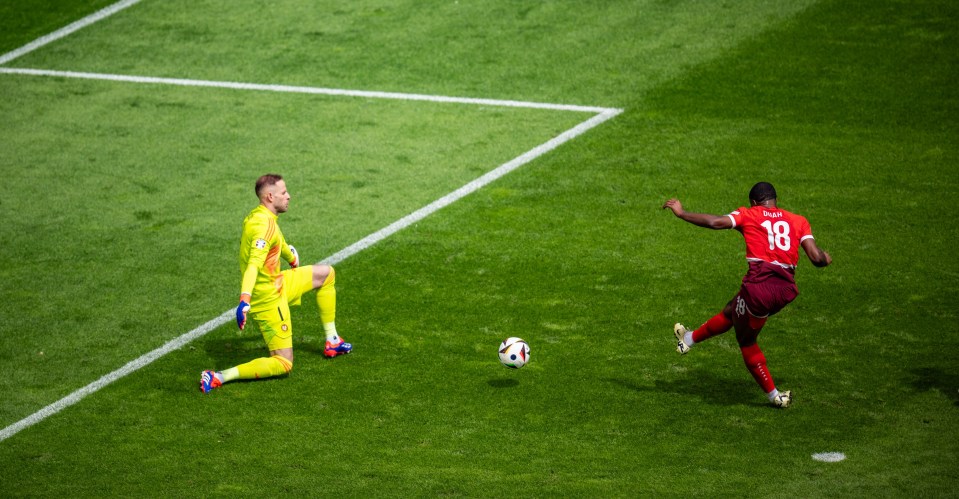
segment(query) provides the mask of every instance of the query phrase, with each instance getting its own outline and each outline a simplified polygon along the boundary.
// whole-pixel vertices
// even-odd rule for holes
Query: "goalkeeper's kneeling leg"
[[[244,364],[237,366],[239,373],[239,379],[256,379],[279,376],[289,373],[292,369],[293,365],[292,361],[279,355],[275,355],[271,357],[258,358]]]

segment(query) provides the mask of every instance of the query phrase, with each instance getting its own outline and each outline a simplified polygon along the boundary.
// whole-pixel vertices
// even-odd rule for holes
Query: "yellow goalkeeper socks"
[[[335,285],[335,270],[331,267],[330,272],[323,284],[318,291],[316,297],[321,319],[328,341],[336,342],[338,338],[335,327],[336,294]]]
[[[275,355],[271,357],[258,358],[251,361],[226,370],[222,372],[224,382],[232,381],[236,379],[257,379],[277,376],[286,374],[292,370],[293,365],[291,361],[279,355]]]
[[[233,367],[220,372],[216,373],[222,382],[224,383],[239,379],[239,371],[237,367]]]

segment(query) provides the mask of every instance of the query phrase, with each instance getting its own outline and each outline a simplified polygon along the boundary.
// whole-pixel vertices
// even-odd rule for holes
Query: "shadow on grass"
[[[519,381],[515,379],[509,378],[496,378],[486,381],[491,387],[499,389],[507,388],[511,388],[519,385]]]
[[[269,356],[269,352],[259,332],[255,330],[253,334],[244,333],[233,337],[208,337],[203,340],[202,345],[208,356],[215,360],[218,369],[226,368],[247,362],[255,358]],[[314,355],[325,358],[323,354],[325,347],[325,338],[319,339],[310,337],[294,338],[293,350],[295,355]]]
[[[932,367],[915,368],[910,373],[916,377],[911,383],[912,387],[918,391],[922,391],[937,390],[953,401],[954,406],[959,407],[959,374],[951,373],[947,373],[938,368]]]
[[[745,373],[746,379],[736,379],[717,377],[715,372],[703,370],[689,371],[680,378],[652,380],[652,384],[641,383],[634,380],[619,378],[609,378],[605,381],[619,385],[627,389],[639,392],[657,392],[677,395],[690,399],[690,402],[702,401],[710,405],[725,406],[735,406],[739,405],[754,406],[766,406],[766,400],[758,386]]]

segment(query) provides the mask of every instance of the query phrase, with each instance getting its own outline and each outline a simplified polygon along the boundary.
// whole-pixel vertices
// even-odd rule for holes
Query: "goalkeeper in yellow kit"
[[[206,370],[201,373],[200,390],[206,393],[232,380],[266,378],[289,373],[293,368],[292,326],[289,305],[299,305],[302,294],[318,288],[316,297],[326,338],[324,356],[331,357],[350,353],[353,347],[338,337],[335,326],[335,271],[330,265],[315,265],[301,266],[296,250],[287,243],[277,224],[278,215],[287,211],[291,199],[282,176],[268,173],[257,180],[255,190],[260,202],[244,219],[239,257],[242,279],[239,305],[236,310],[237,324],[241,330],[246,326],[248,313],[256,321],[267,345],[270,355],[221,371]],[[280,271],[280,258],[289,263],[290,269]]]

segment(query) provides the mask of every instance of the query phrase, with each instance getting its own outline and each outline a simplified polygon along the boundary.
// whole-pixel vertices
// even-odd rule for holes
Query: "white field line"
[[[478,190],[505,175],[620,114],[622,109],[605,109],[598,114],[472,181],[412,213],[373,233],[319,262],[334,265],[366,249],[458,200]],[[73,405],[110,384],[148,365],[166,354],[178,349],[234,319],[234,309],[229,309],[217,317],[126,364],[120,368],[83,387],[0,431],[0,442],[35,424]]]
[[[142,0],[122,0],[60,29],[54,32],[39,38],[19,48],[0,56],[0,64],[5,64],[34,50],[71,34],[81,29],[99,21],[133,5],[140,2]]]
[[[319,262],[334,265],[350,257],[496,180],[525,164],[571,140],[621,113],[623,109],[502,100],[452,97],[428,95],[291,86],[132,76],[17,68],[0,68],[0,73],[9,74],[102,80],[121,82],[221,88],[229,89],[294,93],[449,103],[596,113],[596,115],[429,204]],[[231,308],[213,319],[149,352],[27,417],[0,430],[0,441],[6,440],[21,431],[69,407],[114,382],[150,364],[161,357],[184,346],[232,320],[235,312]],[[0,65],[5,64],[34,50],[59,39],[137,3],[142,0],[123,0],[17,49],[0,56]]]
[[[208,87],[240,90],[311,94],[335,96],[360,97],[376,99],[385,99],[496,106],[595,113],[604,113],[613,109],[600,107],[518,101],[402,93],[340,89],[316,87],[263,84],[138,76],[50,70],[19,68],[0,68],[0,74],[12,74],[113,81],[118,82],[169,85],[193,87]]]
[[[558,136],[534,148],[442,197],[370,235],[360,240],[323,261],[331,265],[335,262],[341,261],[371,246],[397,232],[425,218],[433,213],[474,192],[525,164],[612,118],[623,112],[617,109],[604,112],[593,117],[564,132]]]

